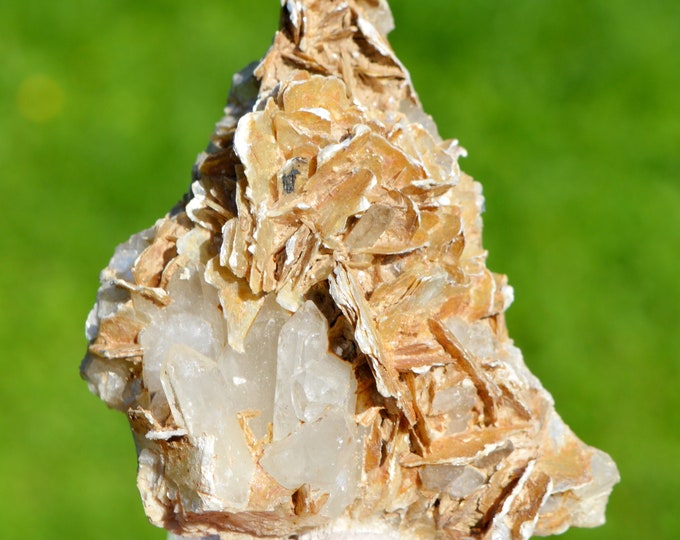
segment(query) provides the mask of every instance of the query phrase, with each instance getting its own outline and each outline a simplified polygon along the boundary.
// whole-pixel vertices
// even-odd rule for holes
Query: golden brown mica
[[[385,40],[392,20],[385,0],[283,0],[282,25],[262,62],[237,74],[225,113],[195,166],[191,193],[172,212],[119,248],[103,275],[98,301],[88,322],[89,350],[81,370],[95,393],[130,418],[140,458],[139,486],[149,520],[181,535],[218,534],[223,538],[288,537],[331,538],[332,531],[350,531],[348,538],[372,532],[386,538],[514,539],[560,533],[570,526],[595,526],[604,522],[604,506],[619,473],[608,455],[581,442],[558,417],[551,398],[525,366],[520,352],[508,337],[503,314],[513,298],[505,277],[487,270],[481,239],[482,188],[457,166],[465,152],[456,141],[441,140],[430,117],[424,114],[408,75]],[[236,415],[254,467],[248,498],[240,508],[216,502],[202,474],[207,449],[188,434],[171,400],[159,399],[161,388],[151,388],[143,374],[149,354],[139,338],[154,316],[173,304],[172,284],[191,269],[202,277],[201,289],[214,296],[210,316],[224,318],[230,349],[247,355],[247,336],[266,302],[274,301],[290,315],[310,299],[327,319],[331,352],[352,366],[357,385],[354,421],[361,436],[358,494],[340,515],[323,515],[330,495],[307,485],[286,488],[262,467],[261,459],[272,442],[272,426],[263,437],[251,428],[260,411],[244,409]]]

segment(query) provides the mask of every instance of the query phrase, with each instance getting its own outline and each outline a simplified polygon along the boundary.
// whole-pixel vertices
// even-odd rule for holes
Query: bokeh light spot
[[[63,109],[65,99],[64,92],[60,84],[54,79],[48,76],[40,74],[34,74],[25,78],[18,87],[16,99],[19,112],[21,116],[31,121],[38,123],[44,123],[52,120],[59,116]]]

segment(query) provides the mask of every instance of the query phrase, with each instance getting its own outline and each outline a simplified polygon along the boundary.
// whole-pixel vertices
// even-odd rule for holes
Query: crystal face
[[[601,525],[608,496],[619,477],[610,456],[581,442],[556,414],[551,396],[529,370],[508,335],[503,314],[514,297],[505,277],[488,270],[481,238],[483,199],[480,185],[460,170],[457,159],[466,154],[456,141],[441,140],[433,120],[423,112],[409,78],[384,37],[393,25],[385,0],[285,0],[281,28],[264,60],[235,75],[229,102],[207,149],[197,160],[190,194],[157,224],[118,247],[102,276],[97,302],[85,324],[89,347],[81,370],[93,393],[129,417],[138,453],[138,485],[149,520],[177,535],[235,540],[252,537],[437,539],[441,538],[517,539],[559,533],[571,526]]]
[[[279,335],[274,418],[274,441],[282,439],[293,433],[304,423],[312,422],[324,416],[326,412],[335,409],[347,414],[354,414],[356,382],[350,365],[328,352],[328,324],[323,315],[313,303],[308,301],[284,325]]]
[[[237,422],[238,403],[234,403],[232,390],[233,384],[223,378],[215,361],[184,345],[171,345],[163,362],[161,380],[164,393],[176,422],[187,430],[190,442],[203,450],[200,474],[204,482],[203,488],[206,493],[226,503],[229,507],[242,509],[246,507],[249,495],[249,486],[255,470],[245,438]]]

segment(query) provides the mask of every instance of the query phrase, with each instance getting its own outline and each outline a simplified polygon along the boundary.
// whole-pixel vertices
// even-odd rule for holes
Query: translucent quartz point
[[[493,356],[495,348],[493,333],[486,322],[481,321],[471,324],[458,317],[451,317],[446,322],[447,326],[465,348],[474,355],[480,358],[487,358]]]
[[[238,508],[243,508],[247,504],[250,485],[254,471],[254,465],[242,431],[236,417],[237,407],[233,400],[233,385],[223,379],[215,361],[184,345],[171,345],[161,375],[161,381],[175,420],[184,425],[195,445],[203,448],[204,458],[201,462],[201,476],[206,482],[205,491]]]
[[[302,422],[311,422],[322,416],[326,410],[335,408],[350,414],[354,414],[354,406],[356,385],[351,366],[336,356],[328,352],[328,322],[313,302],[308,301],[293,315],[283,327],[279,336],[275,409],[274,414],[274,440],[279,440],[294,432]]]
[[[186,268],[170,281],[168,293],[172,300],[170,305],[164,308],[152,307],[149,313],[152,322],[140,333],[140,342],[144,350],[143,375],[144,384],[152,392],[158,392],[160,388],[160,371],[169,349],[172,345],[182,344],[208,357],[215,358],[226,341],[226,325],[218,309],[217,290],[204,282],[201,270]]]
[[[297,489],[308,483],[313,489],[329,494],[321,513],[327,516],[339,515],[354,498],[359,478],[359,440],[357,427],[351,418],[354,412],[356,383],[350,364],[328,352],[328,322],[313,302],[307,301],[283,326],[279,335],[274,418],[274,441],[266,450],[259,464],[283,486],[289,489]]]
[[[320,418],[330,407],[336,407],[342,410],[349,411],[353,404],[354,392],[353,378],[350,366],[339,360],[337,356],[327,352],[327,354],[312,360],[304,366],[299,367],[292,379],[292,388],[291,395],[295,414],[298,420],[304,422],[310,422]]]
[[[484,485],[486,478],[479,470],[469,466],[433,465],[427,465],[421,470],[420,475],[424,487],[430,490],[448,494],[455,498],[465,498]]]
[[[461,413],[467,412],[471,409],[475,402],[476,390],[470,379],[466,378],[459,384],[455,386],[443,389],[436,394],[433,400],[431,410],[432,414],[442,414],[447,412],[454,411]]]
[[[477,395],[474,385],[469,378],[466,378],[457,385],[443,389],[436,393],[433,399],[431,409],[431,414],[435,415],[448,413],[450,418],[450,422],[447,429],[447,433],[454,433],[462,431],[467,427],[468,423],[472,417],[472,409],[475,403]]]
[[[328,501],[321,511],[322,515],[333,517],[339,515],[354,498],[360,475],[359,436],[357,426],[346,413],[337,409],[331,409],[322,417],[313,422],[303,424],[294,432],[283,439],[274,442],[268,447],[259,464],[283,486],[290,489],[296,489],[308,484],[313,490],[329,493]]]
[[[218,360],[219,369],[230,387],[233,401],[239,404],[239,411],[249,410],[257,414],[249,422],[250,428],[258,439],[267,434],[269,424],[273,423],[275,389],[277,382],[277,343],[279,334],[285,322],[290,319],[289,313],[278,305],[272,295],[264,303],[248,333],[245,342],[245,353],[239,353],[226,345]]]

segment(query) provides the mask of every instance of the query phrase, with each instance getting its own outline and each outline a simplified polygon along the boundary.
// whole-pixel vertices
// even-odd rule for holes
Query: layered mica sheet
[[[93,392],[129,417],[139,456],[138,484],[149,520],[177,534],[192,536],[298,538],[475,538],[512,539],[559,533],[571,526],[601,525],[608,496],[619,475],[608,455],[582,443],[557,416],[550,396],[530,372],[507,334],[503,313],[513,299],[505,277],[488,271],[481,241],[482,188],[457,166],[464,151],[455,141],[441,140],[431,119],[423,113],[408,76],[385,40],[392,23],[386,2],[376,0],[284,0],[282,26],[264,60],[236,75],[225,115],[196,164],[190,193],[165,217],[118,248],[103,274],[96,304],[86,323],[90,349],[81,369]]]

